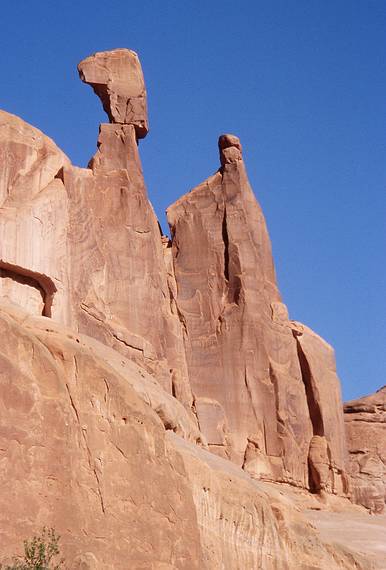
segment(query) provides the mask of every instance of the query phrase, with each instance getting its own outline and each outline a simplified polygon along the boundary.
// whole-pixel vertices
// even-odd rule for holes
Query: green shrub
[[[63,568],[64,560],[58,559],[60,555],[59,548],[59,543],[60,537],[52,527],[48,529],[44,527],[40,535],[36,535],[32,539],[24,541],[24,557],[15,557],[12,564],[4,566],[0,565],[0,570],[59,570]]]

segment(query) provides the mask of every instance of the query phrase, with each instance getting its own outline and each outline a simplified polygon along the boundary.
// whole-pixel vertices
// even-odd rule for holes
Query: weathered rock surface
[[[177,294],[175,300],[183,325],[190,383],[193,391],[198,421],[212,451],[230,459],[256,477],[276,481],[283,481],[317,490],[324,488],[340,494],[346,491],[342,478],[344,459],[344,435],[339,383],[335,371],[333,353],[322,340],[316,341],[311,331],[295,333],[277,288],[269,237],[263,215],[250,187],[242,158],[240,141],[233,135],[223,135],[219,140],[221,168],[218,172],[168,208],[168,218],[172,235],[172,246]],[[326,472],[322,482],[310,463],[310,445],[314,436],[324,438]],[[299,348],[304,342],[306,347],[299,358]]]
[[[177,406],[169,407],[166,393],[145,372],[117,353],[110,350],[109,362],[101,357],[107,349],[92,339],[74,335],[41,317],[34,320],[14,312],[10,316],[3,307],[0,313],[0,328],[3,339],[1,350],[0,401],[0,438],[2,483],[0,494],[1,557],[17,552],[22,539],[46,524],[54,526],[63,536],[64,553],[69,568],[117,569],[136,568],[203,568],[202,557],[194,506],[178,455],[166,451],[162,415],[169,428],[189,435],[189,418],[181,406],[178,419]],[[88,553],[90,562],[86,564],[84,558]]]
[[[37,129],[27,124],[19,118],[0,110],[0,267],[1,271],[0,288],[1,296],[6,298],[27,309],[34,314],[54,315],[63,322],[69,325],[69,288],[66,234],[68,225],[67,204],[67,196],[62,180],[63,167],[70,165],[69,160],[52,141]]]
[[[126,49],[117,49],[112,51],[100,52],[86,58],[78,64],[79,77],[86,83],[92,86],[95,92],[100,98],[111,123],[132,124],[135,128],[137,138],[144,138],[148,131],[146,90],[141,65],[136,52]]]
[[[345,510],[342,512],[314,511],[305,512],[306,517],[317,530],[322,538],[325,542],[362,553],[362,557],[366,560],[366,564],[375,569],[385,570],[386,566],[386,543],[385,539],[386,529],[386,516],[383,515],[375,517],[365,516],[361,513],[356,513]],[[353,559],[351,568],[355,569],[356,565]]]
[[[147,195],[137,144],[148,131],[145,84],[137,55],[129,50],[115,50],[88,57],[78,65],[81,79],[94,88],[111,120],[100,126],[97,150],[86,168],[75,168],[51,139],[18,118],[0,110],[0,466],[0,558],[15,553],[21,540],[44,526],[54,526],[62,536],[68,567],[82,569],[216,570],[369,569],[374,567],[352,551],[323,541],[303,517],[297,500],[290,498],[288,489],[312,498],[318,508],[328,508],[327,496],[347,494],[343,416],[333,349],[307,327],[290,320],[277,288],[270,244],[264,217],[249,185],[238,137],[223,134],[219,141],[221,169],[168,209],[172,240],[163,235]],[[379,469],[376,476],[372,457],[357,465],[356,441],[367,458],[361,435],[349,432],[355,498],[367,506],[369,496],[379,512]],[[384,462],[382,442],[371,453]],[[280,490],[263,481],[290,483]],[[371,418],[383,417],[378,403]]]
[[[189,410],[192,400],[187,374],[180,322],[177,315],[172,313],[159,225],[147,196],[137,144],[135,125],[101,124],[97,151],[88,169],[73,167],[68,159],[47,136],[13,115],[0,112],[0,157],[2,161],[0,188],[2,203],[0,219],[0,295],[35,314],[42,314],[96,338],[138,361],[155,374],[166,390],[171,393],[174,389]]]
[[[347,494],[349,490],[348,480],[345,470],[345,465],[347,456],[340,384],[336,371],[335,357],[333,348],[323,339],[309,328],[300,323],[292,321],[291,326],[297,345],[298,354],[306,395],[310,417],[313,428],[313,437],[310,444],[309,459],[310,485],[311,490],[316,491],[322,490],[342,494]]]
[[[69,200],[68,244],[72,270],[71,291],[71,301],[72,319],[77,325],[78,330],[96,338],[144,364],[148,370],[153,371],[166,390],[171,393],[173,380],[176,375],[180,375],[186,404],[190,407],[191,397],[184,368],[185,364],[181,330],[178,317],[171,313],[166,271],[158,222],[147,197],[133,125],[102,124],[100,130],[97,153],[90,163],[91,169],[77,169],[73,167],[65,169],[63,177]]]
[[[345,403],[344,408],[344,415],[349,455],[349,470],[351,481],[352,499],[374,513],[381,513],[385,511],[386,495],[386,385],[374,394]]]
[[[62,536],[62,550],[69,568],[88,570],[116,569],[199,570],[261,568],[267,570],[287,570],[372,568],[359,555],[323,542],[294,505],[277,491],[266,488],[235,466],[194,445],[198,434],[186,411],[145,371],[113,350],[86,336],[77,334],[42,317],[32,317],[9,306],[0,305],[0,329],[3,340],[0,352],[0,440],[2,484],[0,490],[0,536],[2,561],[17,551],[23,538],[32,534],[43,525],[53,525]]]

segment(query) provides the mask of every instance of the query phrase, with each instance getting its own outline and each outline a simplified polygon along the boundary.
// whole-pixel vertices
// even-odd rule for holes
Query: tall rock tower
[[[177,295],[176,301],[185,333],[185,343],[189,374],[199,425],[212,451],[230,459],[258,478],[287,482],[297,485],[343,493],[345,485],[342,481],[344,455],[343,428],[339,382],[335,374],[333,353],[326,343],[305,327],[289,321],[286,306],[282,303],[276,282],[269,238],[263,214],[249,185],[239,139],[232,135],[224,135],[219,138],[220,170],[168,208],[168,218],[171,230]],[[305,338],[313,339],[306,342],[307,350],[302,349]]]

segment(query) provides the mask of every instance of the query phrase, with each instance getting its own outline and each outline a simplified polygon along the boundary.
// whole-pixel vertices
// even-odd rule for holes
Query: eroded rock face
[[[52,141],[37,129],[8,113],[0,112],[0,193],[2,208],[0,218],[0,296],[24,308],[32,314],[50,316],[56,321],[92,336],[128,355],[154,373],[169,394],[174,390],[187,409],[191,407],[192,397],[188,381],[180,321],[172,309],[159,225],[147,196],[137,144],[138,130],[136,124],[101,124],[97,151],[87,168],[76,168]],[[117,54],[115,50],[111,55],[114,62]]]
[[[291,570],[297,568],[324,570],[370,569],[371,565],[355,554],[323,542],[294,505],[277,491],[264,488],[232,463],[220,459],[197,446],[197,432],[186,411],[145,371],[115,351],[94,340],[41,317],[32,317],[9,306],[0,305],[0,332],[3,339],[0,356],[0,438],[2,481],[0,489],[0,563],[19,550],[22,539],[33,534],[44,525],[53,526],[61,536],[61,550],[68,568],[82,570],[166,569],[171,570],[197,570],[261,568],[265,570]]]
[[[103,124],[100,129],[97,153],[90,163],[91,170],[70,168],[64,170],[64,184],[69,196],[69,216],[68,241],[72,268],[71,299],[72,316],[79,330],[92,336],[143,363],[148,370],[152,370],[167,391],[172,392],[172,376],[175,369],[176,353],[184,355],[174,346],[179,344],[179,321],[171,313],[160,231],[156,217],[148,200],[133,125]],[[169,349],[171,354],[170,363],[167,356]]]
[[[146,93],[138,57],[128,49],[92,55],[79,64],[80,77],[98,93],[111,122],[100,126],[97,151],[86,168],[76,168],[48,137],[13,115],[0,111],[0,333],[0,460],[3,478],[0,488],[1,556],[14,553],[21,540],[44,525],[55,527],[63,536],[65,557],[71,568],[90,570],[114,569],[195,570],[262,568],[267,570],[368,568],[357,556],[321,542],[290,501],[258,479],[285,483],[315,492],[346,494],[347,486],[344,470],[345,443],[339,385],[332,348],[305,326],[290,320],[277,288],[269,238],[263,215],[248,182],[239,139],[232,134],[219,137],[220,170],[168,209],[172,240],[162,235],[144,184],[137,140],[147,133]],[[375,468],[372,456],[353,478],[357,489],[367,489]],[[374,418],[382,417],[377,403]]]
[[[62,178],[63,168],[70,165],[70,161],[51,139],[38,130],[11,114],[0,111],[0,277],[0,295],[35,314],[53,316],[65,324],[70,324],[69,305],[68,253],[66,236],[68,224],[68,201]]]
[[[334,492],[345,492],[339,477],[343,468],[343,425],[339,387],[332,352],[324,366],[324,346],[313,346],[306,358],[311,360],[313,382],[311,387],[299,360],[298,347],[288,315],[277,288],[269,238],[264,218],[248,182],[239,139],[233,135],[222,135],[219,140],[221,170],[180,199],[168,209],[168,220],[171,228],[175,275],[178,292],[176,302],[185,333],[185,342],[190,383],[195,397],[198,422],[212,451],[230,459],[258,478],[287,482],[304,487],[313,485],[309,478],[309,450],[313,436],[324,437],[330,458],[327,470],[337,473],[335,478],[330,474],[328,488]],[[317,418],[307,391],[312,394],[323,410],[323,426],[316,428]],[[328,380],[328,389],[319,385]],[[331,389],[333,400],[326,394]]]
[[[344,408],[344,415],[349,455],[349,470],[351,481],[352,498],[358,503],[375,513],[381,513],[385,511],[386,495],[386,385],[374,394],[345,403]]]
[[[146,91],[141,65],[137,54],[133,51],[126,49],[117,49],[112,51],[100,52],[88,57],[79,63],[78,68],[80,79],[91,86],[100,98],[111,123],[134,125],[137,138],[144,138],[148,131]]]
[[[166,450],[163,423],[186,437],[195,439],[194,427],[182,407],[170,406],[171,397],[144,371],[114,351],[86,337],[77,336],[46,319],[28,320],[28,316],[2,307],[0,313],[0,331],[3,339],[0,357],[0,439],[2,483],[0,493],[0,524],[1,560],[19,551],[23,538],[33,534],[44,525],[55,527],[62,536],[63,551],[68,567],[92,570],[156,567],[200,570],[204,567],[194,505],[179,457],[172,449]]]
[[[340,384],[336,371],[335,357],[333,348],[323,339],[313,331],[301,323],[291,321],[293,335],[296,340],[298,354],[306,395],[310,418],[312,423],[313,437],[310,443],[309,458],[309,483],[311,490],[316,491],[322,490],[345,495],[349,492],[348,478],[345,472],[345,465],[347,457],[345,435]]]

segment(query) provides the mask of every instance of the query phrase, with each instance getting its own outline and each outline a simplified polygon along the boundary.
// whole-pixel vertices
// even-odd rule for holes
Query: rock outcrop
[[[100,98],[111,123],[130,124],[135,126],[137,138],[144,138],[148,131],[147,102],[145,85],[141,66],[138,56],[134,51],[126,49],[117,49],[111,51],[99,52],[81,61],[78,66],[80,78],[86,83],[92,86],[95,92]]]
[[[275,481],[282,481],[315,490],[326,489],[340,494],[347,491],[344,474],[344,433],[339,382],[335,370],[333,352],[327,344],[304,326],[289,321],[286,307],[282,302],[276,282],[269,237],[263,215],[248,182],[239,139],[233,135],[222,135],[219,140],[221,169],[170,207],[167,214],[171,230],[177,296],[175,300],[183,326],[190,384],[192,388],[199,425],[212,451],[235,462],[255,477]],[[315,441],[323,442],[323,468],[315,466]]]
[[[0,111],[0,155],[3,165],[0,180],[1,213],[0,220],[0,289],[2,296],[35,314],[42,314],[96,338],[138,361],[155,374],[167,392],[176,392],[189,410],[192,400],[187,374],[180,323],[177,315],[172,313],[159,225],[147,196],[137,144],[138,128],[136,117],[126,116],[126,121],[133,120],[132,124],[101,124],[97,151],[87,168],[78,168],[71,165],[69,160],[49,138],[17,117]],[[126,66],[128,61],[136,61],[135,72],[143,77],[137,56],[128,50],[118,50],[102,57],[104,67],[115,79],[108,84],[111,97],[127,83],[131,85]],[[116,56],[122,54],[122,76],[118,74],[120,68]],[[93,66],[82,62],[82,66],[91,73]],[[96,54],[90,61],[101,59]]]
[[[76,168],[52,140],[17,117],[0,110],[0,415],[0,542],[0,563],[16,551],[19,541],[45,525],[55,527],[62,536],[65,559],[73,569],[236,570],[344,569],[369,570],[373,566],[356,553],[322,539],[302,515],[299,500],[289,497],[289,489],[315,508],[327,508],[329,500],[349,502],[333,496],[348,494],[344,465],[346,451],[340,390],[332,348],[307,327],[290,319],[277,287],[269,237],[263,215],[248,182],[239,139],[232,134],[219,137],[220,170],[168,209],[172,238],[164,237],[147,195],[137,143],[148,132],[145,83],[137,54],[127,49],[91,55],[79,64],[80,77],[100,98],[111,122],[100,125],[97,149],[87,168]],[[369,452],[362,444],[365,432],[355,435],[364,410],[349,414],[348,429],[355,500],[380,511],[366,504],[375,466],[372,457],[357,464],[358,454],[378,454],[377,469],[385,458],[381,441]],[[383,416],[380,404],[372,404],[374,424]],[[377,470],[376,493],[381,494]]]
[[[385,512],[386,494],[386,385],[374,394],[345,403],[344,408],[344,415],[349,455],[349,470],[351,481],[352,498],[356,502],[364,506],[375,514]]]

